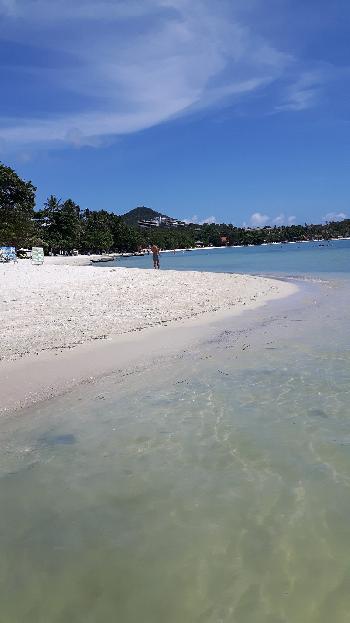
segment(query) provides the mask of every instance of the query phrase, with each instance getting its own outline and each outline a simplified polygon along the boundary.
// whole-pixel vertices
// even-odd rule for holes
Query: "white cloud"
[[[215,224],[217,221],[215,216],[209,216],[200,222],[200,224]]]
[[[19,19],[5,18],[2,28],[8,39],[23,44],[41,46],[52,53],[69,55],[69,59],[47,70],[32,67],[33,74],[39,73],[45,91],[53,85],[62,92],[62,102],[68,103],[73,92],[84,98],[82,109],[74,112],[38,115],[22,119],[0,118],[0,135],[10,146],[44,142],[72,143],[89,144],[97,137],[126,134],[148,128],[200,108],[205,108],[226,100],[243,96],[278,80],[291,62],[291,58],[278,50],[236,20],[229,4],[214,5],[207,0],[134,0],[93,2],[89,0],[61,0],[55,3],[39,0],[0,0],[3,11],[14,13]]]
[[[270,220],[270,216],[263,214],[259,212],[256,212],[252,214],[250,218],[250,222],[252,227],[262,227],[266,225]]]
[[[286,225],[290,225],[294,223],[297,217],[293,216],[287,216],[283,213],[281,213],[275,217],[271,221],[273,225],[279,226]]]
[[[283,225],[291,225],[295,222],[296,218],[295,216],[286,216],[283,212],[274,217],[258,212],[256,212],[251,215],[250,220],[250,225],[253,227],[263,227],[268,224],[275,225],[279,227]],[[246,223],[242,224],[245,228]]]
[[[183,221],[187,224],[198,224],[199,220],[197,215],[193,215],[192,217],[183,219]]]
[[[184,222],[188,224],[197,224],[201,225],[206,224],[214,224],[218,221],[217,220],[215,216],[210,216],[203,219],[201,221],[197,215],[193,215],[193,216],[189,218],[183,219]]]
[[[272,223],[278,226],[282,225],[285,221],[285,215],[282,213],[273,219]]]
[[[325,222],[329,222],[340,221],[348,218],[347,214],[343,212],[330,212],[326,214],[326,215],[322,217],[322,221]]]

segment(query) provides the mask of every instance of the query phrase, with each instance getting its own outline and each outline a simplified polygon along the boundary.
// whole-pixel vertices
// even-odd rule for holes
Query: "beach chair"
[[[4,263],[5,262],[12,262],[10,261],[16,262],[18,261],[15,247],[8,247],[2,246],[4,247],[0,247],[0,261]]]
[[[32,254],[31,252],[32,259],[32,263],[35,265],[42,265],[44,261],[44,251],[42,247],[32,247]]]

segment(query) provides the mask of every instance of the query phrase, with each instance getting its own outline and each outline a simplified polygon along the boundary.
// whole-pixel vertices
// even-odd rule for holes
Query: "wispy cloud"
[[[302,73],[296,80],[285,89],[284,101],[276,107],[276,111],[301,111],[316,106],[322,93],[322,90],[327,80],[326,72],[319,69]]]
[[[105,0],[96,3],[91,0],[61,0],[55,3],[44,0],[0,0],[0,13],[3,17],[1,30],[9,40],[30,46],[41,46],[43,56],[49,51],[61,55],[62,63],[44,70],[33,65],[32,72],[40,71],[43,94],[53,86],[61,92],[55,112],[34,111],[18,118],[0,118],[0,137],[9,145],[25,145],[42,142],[56,144],[99,145],[101,137],[126,134],[142,130],[194,111],[246,96],[283,78],[293,65],[294,58],[277,49],[259,34],[257,28],[239,22],[230,3],[213,3],[208,0]],[[308,74],[296,79],[287,89],[286,100],[278,109],[299,111],[313,103],[317,91],[316,77]],[[81,109],[69,112],[69,104],[73,94],[81,99]],[[64,58],[68,53],[70,61]]]
[[[329,222],[340,221],[349,218],[347,214],[343,212],[330,212],[328,213],[322,217],[322,221],[325,222]]]

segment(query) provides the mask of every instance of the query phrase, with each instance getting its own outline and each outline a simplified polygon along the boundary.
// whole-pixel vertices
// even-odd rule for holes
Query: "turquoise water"
[[[325,273],[336,275],[340,273],[346,277],[350,272],[350,240],[339,240],[339,241],[265,245],[261,246],[190,251],[161,254],[161,269],[188,270],[207,270],[213,272],[229,272],[283,275],[294,275],[298,274],[307,275],[321,275]],[[122,258],[113,264],[115,265],[144,268],[152,268],[152,257],[147,255],[143,257]],[[105,266],[111,266],[110,262]]]
[[[304,280],[298,295],[216,325],[208,337],[176,356],[162,358],[125,375],[114,375],[0,422],[0,623],[99,623],[103,621],[163,623],[348,623],[350,608],[350,330],[348,282],[333,263],[320,282]]]

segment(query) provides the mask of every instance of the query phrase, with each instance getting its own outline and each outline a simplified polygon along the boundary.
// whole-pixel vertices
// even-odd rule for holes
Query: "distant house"
[[[224,246],[230,245],[229,244],[229,238],[227,236],[221,235],[220,237],[221,245]]]
[[[195,243],[195,247],[198,248],[203,248],[205,245],[205,243],[201,241],[196,241]]]

